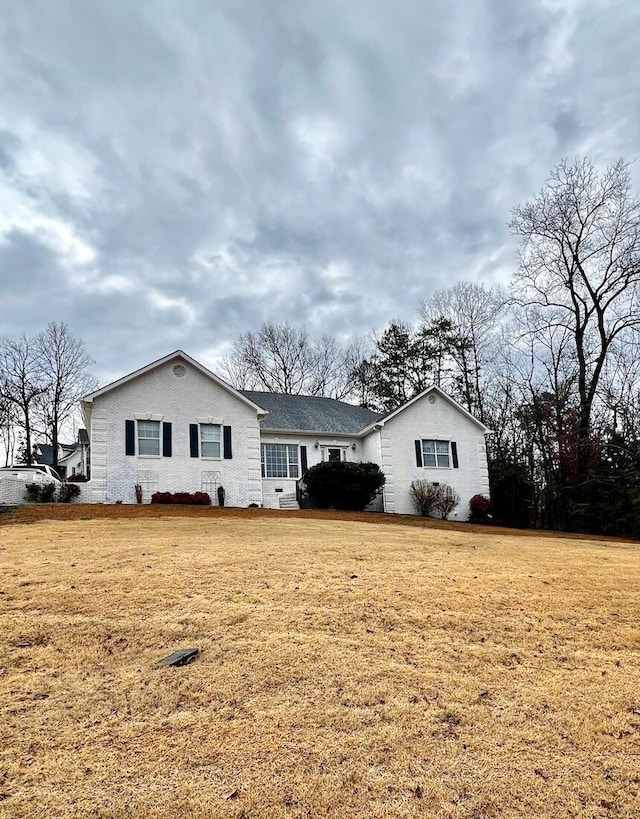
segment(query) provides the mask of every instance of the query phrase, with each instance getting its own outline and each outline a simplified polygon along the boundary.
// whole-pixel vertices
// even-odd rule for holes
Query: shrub
[[[58,488],[57,500],[61,503],[69,503],[80,495],[80,487],[73,483],[64,483]]]
[[[28,483],[24,486],[26,491],[25,498],[29,501],[34,502],[38,502],[40,499],[40,484],[34,483]]]
[[[312,466],[305,475],[306,490],[314,505],[319,508],[332,508],[344,510],[362,510],[371,502],[385,483],[385,477],[377,464],[364,462],[328,461]]]
[[[164,492],[157,492],[152,495],[150,503],[161,504],[200,505],[205,506],[211,505],[211,499],[207,492],[198,492],[194,493],[180,492],[176,493]]]
[[[436,514],[443,520],[447,518],[454,510],[458,505],[460,501],[460,496],[452,487],[446,484],[443,484],[438,487],[440,491],[438,500],[435,507]]]
[[[418,514],[428,517],[436,517],[444,519],[456,508],[460,501],[460,497],[454,489],[446,484],[433,484],[424,479],[417,479],[412,482],[410,489],[410,498]]]
[[[438,497],[439,486],[437,486],[424,479],[417,479],[412,482],[410,489],[410,498],[417,513],[422,516],[428,517],[432,517]]]
[[[25,484],[26,494],[26,498],[28,501],[40,503],[49,503],[55,501],[55,494],[56,486],[53,482],[37,483],[33,482]]]
[[[56,484],[47,482],[42,484],[41,483],[40,498],[40,502],[45,503],[49,503],[54,501],[56,489]]]
[[[469,518],[470,522],[479,523],[486,523],[491,519],[492,505],[491,500],[487,497],[480,494],[476,494],[469,501],[470,516]]]

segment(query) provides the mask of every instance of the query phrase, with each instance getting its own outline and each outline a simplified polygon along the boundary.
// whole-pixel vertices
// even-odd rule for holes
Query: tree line
[[[414,324],[393,320],[381,333],[340,344],[330,337],[312,338],[304,329],[266,323],[259,331],[238,336],[222,368],[227,378],[239,388],[321,395],[352,401],[382,412],[389,412],[435,382],[491,429],[488,446],[492,495],[497,519],[505,524],[640,536],[640,200],[633,194],[628,163],[621,160],[600,173],[589,159],[556,165],[543,189],[532,200],[514,209],[510,227],[519,244],[519,263],[508,288],[502,289],[464,282],[431,295],[421,303]]]

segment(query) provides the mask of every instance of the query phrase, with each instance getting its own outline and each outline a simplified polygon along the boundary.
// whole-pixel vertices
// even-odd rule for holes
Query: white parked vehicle
[[[43,464],[32,464],[30,465],[15,465],[0,468],[0,481],[4,478],[21,480],[27,483],[51,483],[58,484],[62,482],[59,476],[51,466]]]

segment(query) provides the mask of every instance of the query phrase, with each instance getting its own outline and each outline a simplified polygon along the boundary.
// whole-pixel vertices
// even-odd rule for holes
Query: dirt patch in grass
[[[496,531],[368,523],[328,515],[270,514],[260,510],[158,510],[71,506],[59,513],[87,518],[3,526],[0,532],[0,683],[5,711],[0,726],[0,816],[230,817],[575,817],[640,815],[640,550],[633,544],[516,536]],[[157,661],[177,648],[194,646],[202,651],[196,662],[182,668],[158,668]]]

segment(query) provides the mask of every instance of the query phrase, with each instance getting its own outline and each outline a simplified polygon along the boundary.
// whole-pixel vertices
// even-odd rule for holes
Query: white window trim
[[[223,425],[222,420],[198,418],[198,436],[199,456],[200,460],[212,462],[223,461],[223,451],[224,447],[223,432]],[[203,447],[202,434],[202,425],[213,426],[218,426],[220,431],[220,438],[219,442],[220,453],[218,456],[212,455],[203,455],[202,452]]]
[[[341,453],[340,461],[348,461],[347,454],[348,456],[349,445],[335,445],[323,444],[320,446],[321,456],[321,461],[326,463],[329,459],[329,449],[339,449]]]
[[[262,441],[260,445],[261,467],[261,475],[264,466],[264,473],[262,480],[279,481],[290,480],[295,481],[299,480],[301,472],[300,455],[300,445],[289,441]],[[274,446],[295,447],[297,457],[296,462],[297,472],[297,476],[290,476],[290,468],[292,464],[289,459],[287,450],[287,476],[267,476],[267,472],[266,455],[263,446]]]
[[[156,415],[148,414],[142,417],[138,414],[135,415],[136,423],[136,433],[135,442],[137,457],[143,459],[158,459],[162,457],[162,431],[161,424],[164,417],[163,415]],[[158,423],[159,434],[157,439],[158,443],[158,454],[144,454],[140,453],[140,441],[139,422],[142,421],[152,421]],[[153,439],[145,438],[145,440],[157,440]]]
[[[453,470],[453,461],[451,443],[451,439],[446,439],[441,436],[432,436],[426,437],[420,437],[421,445],[422,469],[442,470]],[[436,464],[432,466],[425,463],[425,456],[423,444],[426,441],[431,441],[435,442],[446,443],[448,447],[448,454],[449,462],[448,466],[440,466],[438,463],[438,456],[437,451],[435,452]]]

